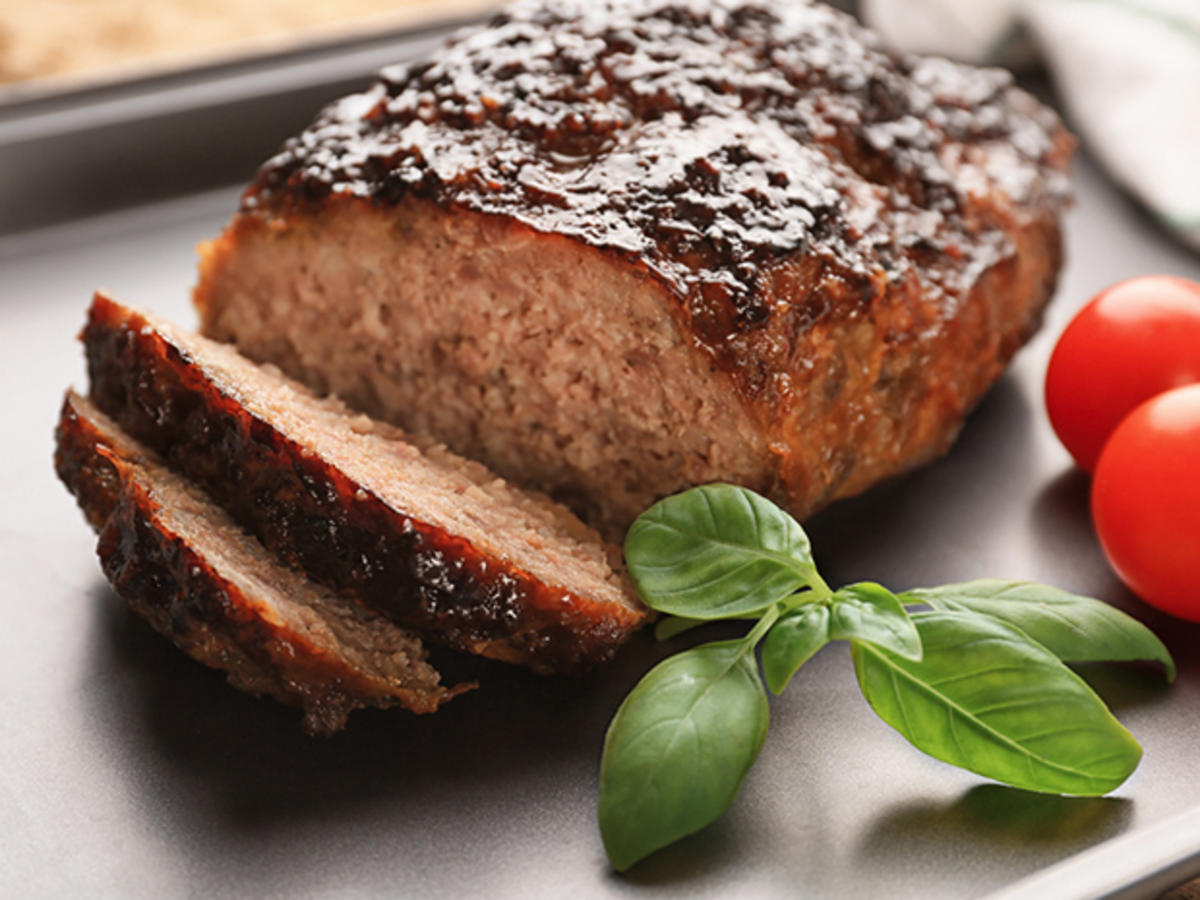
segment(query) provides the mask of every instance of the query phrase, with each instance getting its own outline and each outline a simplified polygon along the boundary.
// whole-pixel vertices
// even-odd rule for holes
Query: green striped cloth
[[[1046,61],[1072,122],[1090,151],[1114,177],[1184,241],[1200,251],[1200,0],[861,0],[862,17],[895,46],[919,52],[941,54],[971,61],[1021,66],[1040,54]]]

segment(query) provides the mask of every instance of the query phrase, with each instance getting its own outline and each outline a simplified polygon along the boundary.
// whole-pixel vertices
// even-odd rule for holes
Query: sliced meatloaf
[[[355,708],[401,706],[422,714],[430,712],[471,685],[444,688],[417,637],[355,603],[340,598],[274,561],[270,554],[197,489],[169,470],[85,399],[68,392],[57,429],[56,470],[100,535],[98,551],[104,571],[116,592],[141,616],[192,658],[224,672],[235,687],[303,708],[308,731],[325,734],[338,731]]]
[[[415,445],[396,429],[346,411],[335,399],[319,399],[299,384],[248,361],[231,347],[186,333],[97,294],[83,333],[93,402],[129,432],[202,487],[270,550],[324,585],[448,646],[544,671],[576,672],[606,660],[648,616],[619,571],[619,554],[559,504],[512,488],[485,470],[433,444]]]
[[[767,493],[799,516],[943,452],[973,406],[1038,323],[1061,263],[1060,221],[1073,142],[1055,115],[1016,87],[1008,74],[891,52],[846,15],[805,0],[552,0],[518,4],[430,57],[385,70],[372,88],[332,105],[261,168],[225,233],[205,247],[195,297],[205,332],[375,416],[436,437],[507,478],[548,491],[615,536],[653,499],[693,484],[728,479]]]

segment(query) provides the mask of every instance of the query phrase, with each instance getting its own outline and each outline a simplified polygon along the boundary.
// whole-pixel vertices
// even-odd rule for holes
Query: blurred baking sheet
[[[92,0],[45,0],[37,4],[0,6],[0,106],[147,79],[171,73],[207,70],[250,60],[262,61],[399,37],[422,28],[478,18],[499,7],[497,0],[351,0],[339,3],[322,0],[270,0],[248,4],[238,0],[117,0],[98,4]]]
[[[85,82],[13,86],[0,89],[0,147],[0,235],[242,180],[290,134],[302,128],[325,102],[365,86],[374,70],[434,47],[457,27],[477,19],[493,4],[469,0],[454,0],[425,9],[418,23],[395,24],[409,17],[396,14],[391,30],[374,27],[269,50],[258,44],[200,63],[118,73]]]

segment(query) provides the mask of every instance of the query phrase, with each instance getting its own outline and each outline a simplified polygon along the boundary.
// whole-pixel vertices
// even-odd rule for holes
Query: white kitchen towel
[[[1200,0],[861,0],[862,17],[895,47],[925,53],[934,53],[971,61],[1020,66],[1038,54],[1045,60],[1074,125],[1090,151],[1112,175],[1190,245],[1200,251]]]

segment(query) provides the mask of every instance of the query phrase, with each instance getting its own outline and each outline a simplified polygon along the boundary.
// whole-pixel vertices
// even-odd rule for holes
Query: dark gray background
[[[719,824],[649,860],[625,879],[608,871],[594,821],[597,766],[605,725],[623,695],[663,650],[642,634],[610,669],[584,680],[547,680],[496,665],[481,688],[432,717],[370,712],[354,716],[346,733],[325,741],[303,737],[296,712],[237,693],[171,647],[125,610],[97,572],[90,532],[51,472],[51,434],[62,389],[83,383],[80,350],[72,339],[96,286],[190,325],[195,243],[213,235],[236,205],[236,188],[185,193],[217,181],[244,181],[280,135],[304,122],[325,91],[340,91],[364,69],[407,52],[406,46],[371,46],[305,66],[297,59],[15,108],[0,123],[0,308],[5,460],[0,525],[3,620],[0,633],[0,895],[17,896],[602,896],[965,897],[985,893],[1102,840],[1150,826],[1200,802],[1194,762],[1200,733],[1197,627],[1160,616],[1131,597],[1108,572],[1089,529],[1085,480],[1073,471],[1045,421],[1039,386],[1052,342],[1073,311],[1097,289],[1119,278],[1161,270],[1200,279],[1200,261],[1176,246],[1082,159],[1077,167],[1078,204],[1068,217],[1068,266],[1045,327],[975,413],[951,454],[933,465],[832,509],[807,524],[830,582],[875,579],[897,588],[989,575],[1040,579],[1109,600],[1150,623],[1178,656],[1180,680],[1168,689],[1152,671],[1095,667],[1086,672],[1147,749],[1141,769],[1110,799],[1040,797],[997,786],[924,757],[875,719],[858,693],[844,647],[824,649],[772,709],[772,733],[734,808]],[[175,184],[182,196],[81,219],[116,202],[158,196]]]

